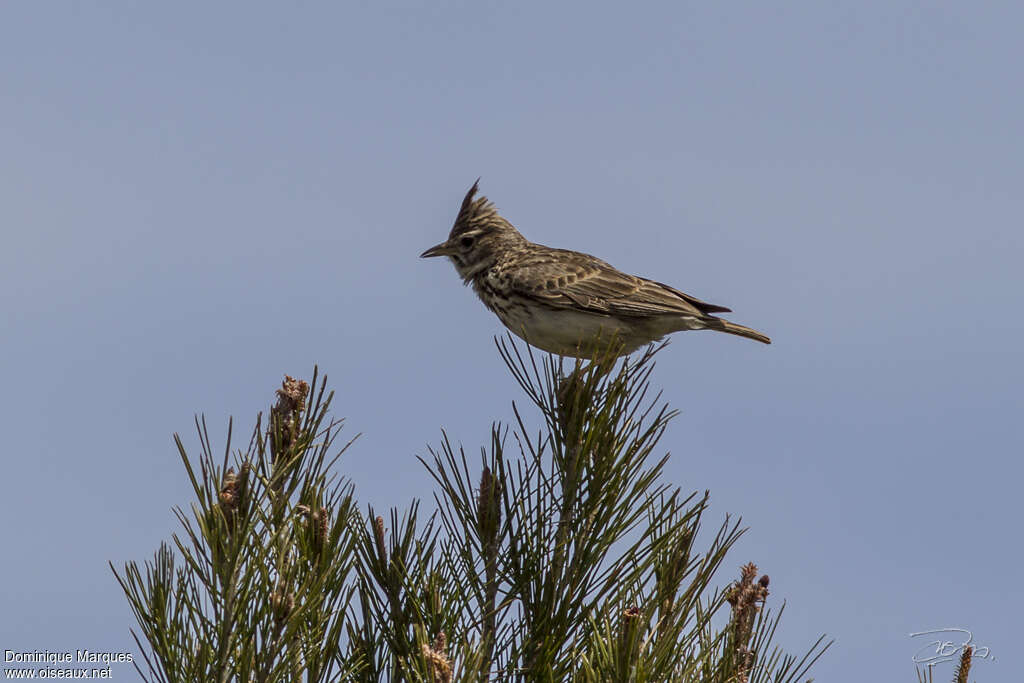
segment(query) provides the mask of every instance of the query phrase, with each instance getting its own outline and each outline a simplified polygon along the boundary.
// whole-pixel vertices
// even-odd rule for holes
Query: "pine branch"
[[[369,505],[361,515],[350,484],[335,472],[339,457],[351,444],[334,446],[342,424],[328,417],[333,395],[315,372],[311,385],[286,377],[266,420],[259,416],[246,450],[232,451],[230,433],[222,457],[215,457],[205,420],[196,420],[201,453],[190,457],[180,437],[175,440],[195,497],[191,506],[174,509],[182,530],[143,567],[128,562],[116,575],[139,624],[133,634],[143,652],[136,669],[149,681],[417,681],[475,683],[494,680],[792,682],[801,677],[829,646],[821,638],[799,659],[772,646],[780,614],[766,609],[768,580],[747,564],[739,580],[720,590],[719,570],[744,528],[727,516],[705,533],[711,495],[684,492],[662,480],[668,455],[655,453],[675,413],[650,388],[657,347],[623,360],[610,353],[583,364],[540,355],[508,338],[498,341],[499,353],[528,398],[508,426],[496,423],[478,464],[443,433],[440,445],[421,460],[435,485],[433,513],[423,514],[419,500],[380,516]]]

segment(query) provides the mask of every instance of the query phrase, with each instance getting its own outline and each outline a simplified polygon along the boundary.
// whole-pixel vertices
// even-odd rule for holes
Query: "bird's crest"
[[[451,232],[450,238],[470,229],[486,228],[495,219],[501,220],[496,208],[485,196],[475,198],[477,191],[478,193],[479,177],[465,196]]]

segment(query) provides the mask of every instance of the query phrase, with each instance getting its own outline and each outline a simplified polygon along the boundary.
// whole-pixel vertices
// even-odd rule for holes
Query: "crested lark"
[[[610,343],[618,343],[623,355],[675,331],[712,329],[769,344],[770,338],[753,329],[721,319],[711,314],[729,312],[728,308],[710,304],[661,283],[624,273],[598,258],[578,252],[551,248],[528,241],[503,217],[486,197],[475,198],[479,181],[467,192],[447,241],[426,250],[420,257],[448,256],[466,284],[471,284],[481,300],[511,331],[539,349],[565,356],[588,358],[604,351]]]

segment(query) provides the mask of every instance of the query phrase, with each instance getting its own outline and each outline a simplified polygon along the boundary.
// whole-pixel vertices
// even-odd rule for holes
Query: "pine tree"
[[[663,481],[667,456],[655,452],[674,413],[649,391],[656,347],[630,358],[569,363],[502,339],[498,351],[526,395],[529,413],[514,404],[511,425],[493,424],[490,444],[473,459],[447,437],[421,461],[436,485],[431,514],[422,514],[420,500],[384,515],[357,507],[351,482],[339,476],[339,459],[352,442],[338,446],[342,423],[328,418],[333,395],[315,371],[310,385],[287,377],[267,420],[258,418],[247,448],[233,452],[230,434],[222,458],[215,457],[204,419],[196,421],[202,451],[194,462],[177,436],[175,441],[197,498],[188,509],[175,510],[183,530],[141,567],[132,561],[115,573],[139,622],[133,634],[144,655],[136,668],[148,681],[613,681],[790,682],[800,680],[829,645],[822,636],[800,657],[782,653],[772,642],[783,610],[767,608],[769,579],[748,562],[734,582],[723,579],[725,557],[744,529],[728,516],[708,533],[709,494],[688,493]]]

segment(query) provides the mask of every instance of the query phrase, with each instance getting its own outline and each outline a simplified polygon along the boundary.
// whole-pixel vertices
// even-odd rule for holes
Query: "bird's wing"
[[[707,303],[664,284],[620,272],[607,263],[593,257],[563,250],[553,250],[551,255],[539,255],[520,263],[511,276],[512,288],[551,307],[584,309],[593,313],[642,317],[658,315],[675,314],[702,317],[710,313],[729,312],[727,308]]]

